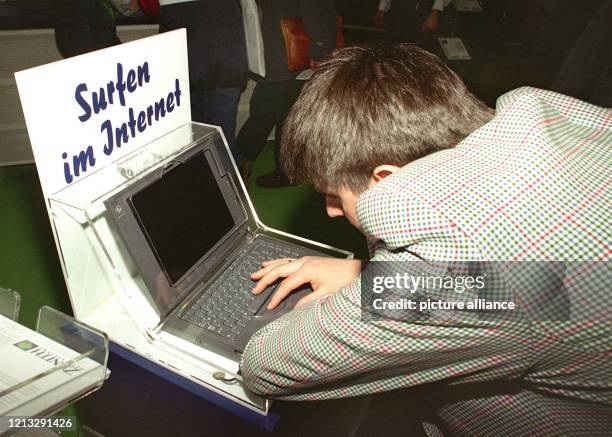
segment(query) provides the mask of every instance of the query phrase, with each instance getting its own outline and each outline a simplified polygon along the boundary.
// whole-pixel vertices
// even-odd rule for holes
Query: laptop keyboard
[[[266,300],[263,295],[255,296],[250,292],[256,283],[250,279],[250,274],[260,269],[263,261],[280,258],[296,258],[300,256],[297,252],[269,241],[261,240],[249,246],[208,288],[190,308],[179,317],[190,323],[201,327],[230,341],[235,341]]]

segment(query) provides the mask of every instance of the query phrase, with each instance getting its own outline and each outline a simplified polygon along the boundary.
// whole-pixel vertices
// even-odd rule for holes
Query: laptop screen
[[[235,223],[212,171],[206,160],[204,153],[200,152],[183,163],[177,163],[172,167],[161,172],[158,179],[131,196],[129,204],[157,260],[164,272],[169,282],[173,286],[205,255],[211,250],[220,239],[234,227]]]
[[[117,238],[117,261],[113,263],[120,279],[130,281],[147,291],[162,320],[201,284],[208,280],[243,242],[249,230],[248,216],[236,184],[237,176],[228,150],[220,134],[216,131],[207,131],[170,161],[157,164],[137,176],[129,175],[129,183],[103,201]],[[118,165],[127,168],[140,168],[139,154]],[[170,141],[162,143],[163,147],[174,147],[175,137]],[[191,131],[186,141],[192,141]]]

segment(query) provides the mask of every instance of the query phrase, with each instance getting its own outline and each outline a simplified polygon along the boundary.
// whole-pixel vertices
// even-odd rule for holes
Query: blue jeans
[[[220,88],[195,91],[190,91],[192,120],[198,122],[219,126],[221,127],[235,161],[238,165],[242,162],[242,157],[235,144],[235,134],[237,109],[241,91],[241,87],[233,87],[229,88]]]

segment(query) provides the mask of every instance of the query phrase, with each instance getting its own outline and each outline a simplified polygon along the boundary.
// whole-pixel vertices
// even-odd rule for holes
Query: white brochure
[[[0,416],[27,416],[42,413],[50,406],[61,405],[94,387],[100,382],[100,376],[104,372],[101,364],[78,353],[50,339],[3,316],[0,317]]]

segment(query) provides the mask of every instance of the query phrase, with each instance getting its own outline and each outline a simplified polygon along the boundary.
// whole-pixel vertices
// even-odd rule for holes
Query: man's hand
[[[348,285],[360,274],[362,261],[309,256],[298,259],[281,259],[262,262],[262,269],[252,274],[251,279],[259,281],[251,292],[255,294],[259,294],[279,278],[285,278],[277,288],[267,308],[273,309],[294,290],[305,284],[310,284],[313,292],[296,303],[297,308],[324,295],[336,292],[341,288]]]
[[[374,17],[374,24],[376,28],[382,28],[384,25],[386,12],[382,10],[377,10],[377,11]]]
[[[423,23],[421,28],[421,32],[425,32],[435,30],[439,27],[439,19],[440,11],[437,10],[433,8],[430,14]]]
[[[130,5],[130,11],[134,13],[140,10],[140,5],[138,1],[139,0],[131,0]]]

